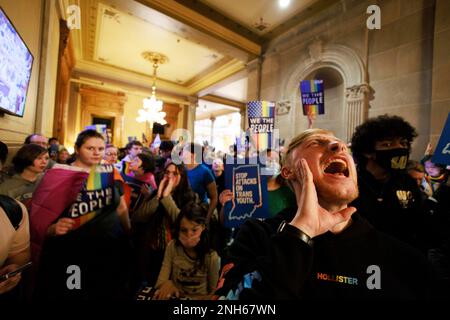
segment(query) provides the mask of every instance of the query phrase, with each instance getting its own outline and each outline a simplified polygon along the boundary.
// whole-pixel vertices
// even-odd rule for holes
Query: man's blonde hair
[[[317,128],[313,128],[311,129],[307,129],[302,132],[291,140],[286,151],[285,156],[285,163],[288,164],[290,163],[290,156],[294,149],[298,147],[300,145],[308,138],[313,135],[320,134],[332,135],[335,136],[333,132],[329,130]]]

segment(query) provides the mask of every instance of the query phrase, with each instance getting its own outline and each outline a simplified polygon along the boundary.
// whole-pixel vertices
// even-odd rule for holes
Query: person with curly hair
[[[398,116],[382,115],[375,118],[371,118],[356,128],[351,141],[352,154],[357,164],[359,187],[359,197],[352,203],[363,215],[373,225],[379,230],[419,248],[423,249],[418,237],[420,222],[422,218],[420,189],[415,181],[407,174],[406,169],[413,139],[417,136],[416,130],[406,121]]]

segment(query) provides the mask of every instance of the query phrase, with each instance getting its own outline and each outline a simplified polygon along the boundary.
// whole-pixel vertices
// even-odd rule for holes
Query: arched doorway
[[[323,76],[329,76],[331,81],[337,83],[338,91],[340,84],[339,76],[342,81],[343,89],[343,107],[340,112],[340,116],[335,120],[334,128],[338,127],[340,130],[333,130],[330,123],[324,123],[327,121],[333,121],[332,117],[321,116],[316,120],[314,127],[319,127],[320,118],[328,119],[321,123],[325,129],[330,128],[339,136],[345,141],[349,141],[356,126],[362,123],[368,116],[369,101],[373,99],[373,89],[365,82],[364,71],[364,65],[360,57],[351,49],[345,46],[336,44],[323,45],[320,40],[316,40],[306,48],[309,50],[309,58],[301,57],[297,65],[293,66],[290,76],[286,78],[282,86],[283,89],[282,98],[290,100],[295,109],[294,117],[289,117],[290,138],[304,130],[308,127],[308,122],[306,116],[303,117],[299,86],[301,80],[307,79],[313,75],[316,76],[315,72],[324,72]],[[327,115],[329,102],[325,91],[325,112]]]
[[[314,127],[324,128],[333,131],[338,138],[342,139],[346,139],[346,131],[342,124],[345,120],[344,115],[345,107],[344,102],[345,98],[344,81],[342,76],[336,69],[329,67],[324,67],[313,71],[302,80],[315,80],[313,79],[323,80],[324,84],[324,94],[326,103],[325,108],[325,114],[318,116],[314,122]]]

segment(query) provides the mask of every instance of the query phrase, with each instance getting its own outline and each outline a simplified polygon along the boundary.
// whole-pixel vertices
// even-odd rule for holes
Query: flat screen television
[[[33,56],[23,40],[1,7],[0,8],[0,113],[5,113],[20,117],[24,115],[27,92],[30,80],[33,61]]]

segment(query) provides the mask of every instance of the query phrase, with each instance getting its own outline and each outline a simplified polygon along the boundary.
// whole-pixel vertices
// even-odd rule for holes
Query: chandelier
[[[142,53],[143,58],[149,61],[153,64],[153,76],[152,93],[150,98],[145,98],[143,101],[143,107],[138,110],[139,116],[135,119],[139,122],[148,122],[151,130],[155,122],[164,125],[167,123],[165,119],[166,113],[162,112],[163,104],[162,100],[156,100],[156,76],[158,65],[168,62],[168,57],[160,53],[154,52],[149,52],[147,51]]]

